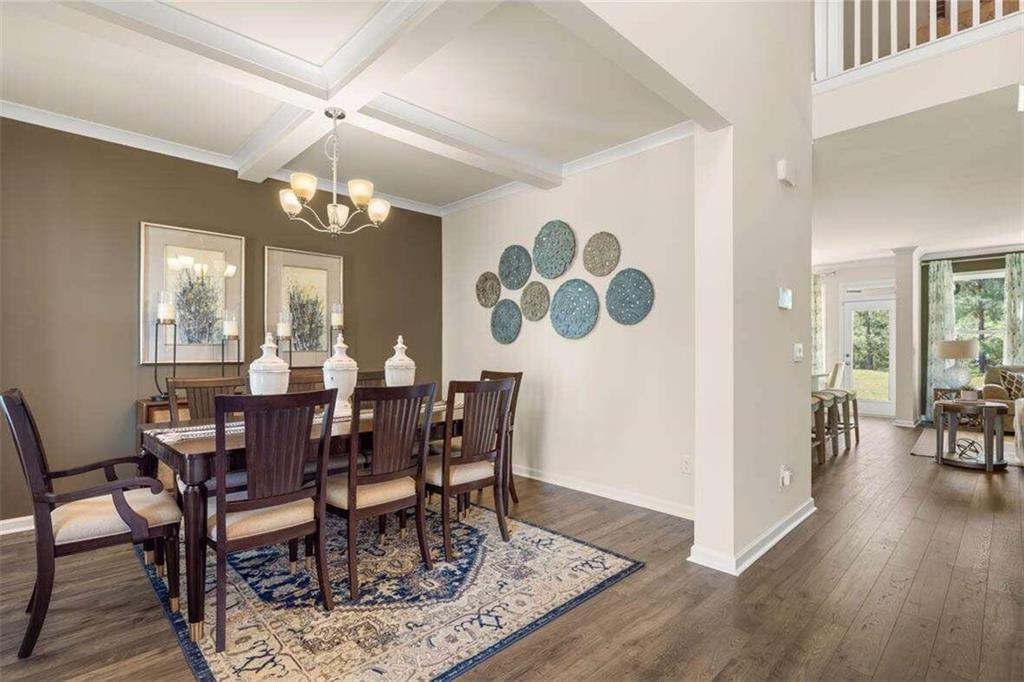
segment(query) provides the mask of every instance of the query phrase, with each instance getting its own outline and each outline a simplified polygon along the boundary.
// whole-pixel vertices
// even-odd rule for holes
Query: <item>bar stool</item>
[[[841,430],[839,419],[839,403],[837,397],[833,394],[826,392],[813,392],[812,397],[820,399],[822,404],[822,409],[826,423],[826,435],[832,442],[833,455],[838,455],[839,451],[839,442],[838,437]]]
[[[858,445],[860,441],[859,414],[859,408],[856,391],[839,388],[828,388],[823,391],[835,395],[838,401],[842,406],[843,418],[843,427],[847,449],[851,448],[850,441],[850,431],[852,430],[855,434],[855,441]],[[851,407],[852,409],[852,422],[851,419]]]
[[[818,464],[824,464],[826,460],[825,445],[826,438],[825,413],[823,406],[823,401],[819,398],[812,395],[811,400],[812,422],[812,448],[817,454]]]

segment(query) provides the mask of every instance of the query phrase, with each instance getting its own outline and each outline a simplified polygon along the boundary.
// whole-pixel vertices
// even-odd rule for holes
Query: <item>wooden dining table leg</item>
[[[183,494],[185,538],[186,570],[186,591],[188,610],[189,634],[194,641],[204,638],[205,579],[206,575],[207,503],[207,489],[204,481],[187,485]]]

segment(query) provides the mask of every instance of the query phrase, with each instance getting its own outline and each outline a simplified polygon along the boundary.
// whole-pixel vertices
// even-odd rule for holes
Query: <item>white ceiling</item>
[[[816,140],[813,147],[814,178],[813,263],[821,264],[888,256],[894,247],[917,246],[932,252],[1024,243],[1024,116],[1016,111],[1017,88],[1009,87]]]
[[[342,178],[361,175],[409,207],[441,214],[445,206],[515,181],[548,188],[560,184],[564,164],[681,124],[686,117],[532,4],[491,0],[433,2],[379,0],[355,2],[266,2],[2,3],[3,115],[195,159],[203,159],[237,169],[243,178],[256,181],[291,170],[306,170],[327,179],[331,173],[320,149],[329,125],[321,112],[326,105],[343,105],[351,115],[343,125]]]
[[[197,2],[190,0],[172,0],[165,3],[205,20],[317,65],[321,65],[362,27],[380,7],[380,2],[350,0],[342,2]]]

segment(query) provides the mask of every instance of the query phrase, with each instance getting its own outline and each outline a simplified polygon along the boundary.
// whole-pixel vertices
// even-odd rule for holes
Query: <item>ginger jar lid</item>
[[[250,372],[285,372],[289,371],[289,367],[286,361],[275,354],[277,347],[273,342],[273,336],[268,332],[266,335],[265,342],[261,347],[263,355],[255,360],[250,365]]]
[[[415,369],[415,362],[406,355],[407,346],[404,344],[402,335],[398,335],[397,344],[393,347],[395,352],[385,363],[385,368],[396,369]]]
[[[357,370],[357,362],[346,354],[348,346],[344,343],[343,334],[339,331],[334,347],[334,354],[324,362],[323,368],[329,370],[348,370],[353,371]]]

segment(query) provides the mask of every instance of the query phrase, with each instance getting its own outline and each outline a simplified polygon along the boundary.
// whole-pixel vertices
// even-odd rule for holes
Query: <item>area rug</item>
[[[196,644],[189,639],[185,613],[170,613],[166,584],[150,566],[146,570],[197,679],[418,680],[454,678],[642,567],[643,563],[519,520],[511,521],[511,541],[502,542],[494,511],[473,505],[465,519],[452,525],[453,541],[458,555],[452,563],[441,561],[441,516],[434,510],[428,511],[429,538],[435,558],[433,571],[424,569],[412,521],[406,538],[400,538],[393,518],[383,547],[377,542],[377,523],[361,522],[359,544],[360,600],[349,600],[343,519],[330,517],[327,545],[335,609],[323,611],[315,571],[290,572],[286,546],[275,546],[229,555],[227,595],[227,650],[216,654],[213,640],[215,612],[213,551],[208,552],[205,638]],[[184,574],[182,570],[181,603],[185,603]]]
[[[910,451],[912,455],[934,458],[936,446],[936,432],[934,428],[924,428]],[[1004,456],[1009,466],[1023,466],[1015,454],[1015,446],[1013,436],[1011,435],[1004,438]],[[957,431],[957,440],[964,439],[970,439],[978,443],[979,451],[983,452],[983,433],[961,430]]]

